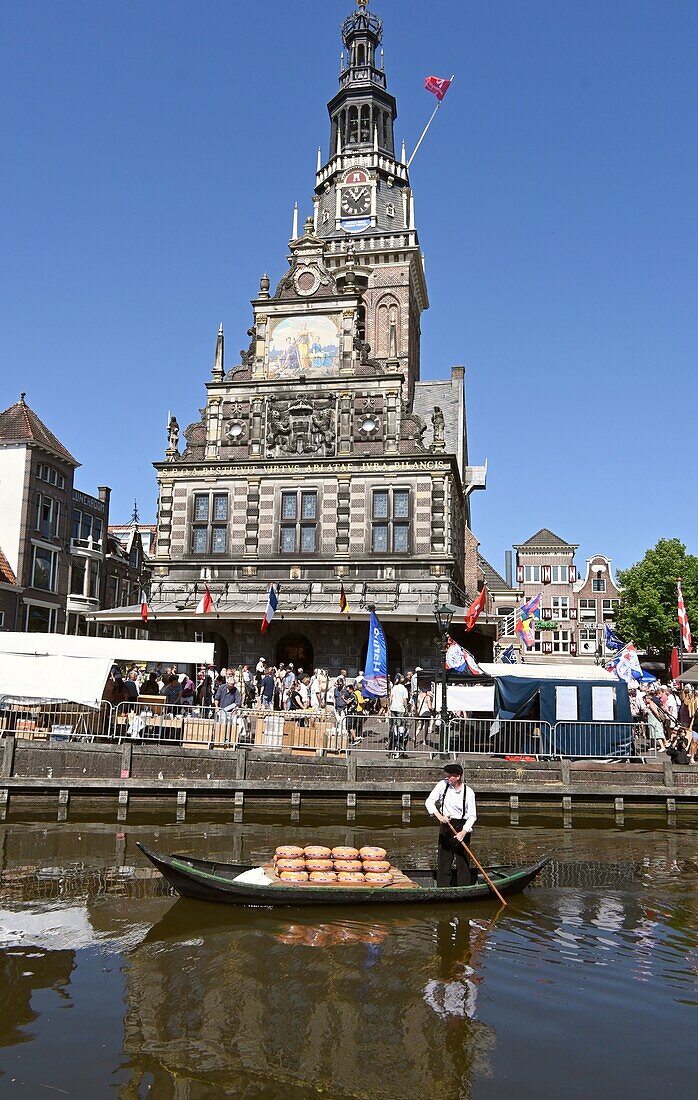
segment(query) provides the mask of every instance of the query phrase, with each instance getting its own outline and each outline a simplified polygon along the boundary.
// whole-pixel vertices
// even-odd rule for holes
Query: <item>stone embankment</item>
[[[346,802],[348,818],[354,815],[358,804],[371,800],[396,800],[408,816],[413,802],[421,802],[439,777],[443,759],[421,756],[393,759],[380,752],[327,755],[272,752],[255,749],[194,749],[140,742],[104,743],[40,743],[6,735],[0,742],[0,817],[4,817],[15,796],[56,796],[59,816],[67,816],[70,798],[85,797],[114,802],[120,820],[127,815],[129,803],[145,798],[176,802],[178,815],[184,817],[188,801],[204,799],[230,800],[234,812],[241,815],[246,799],[286,801],[297,814],[300,806],[329,800]],[[476,790],[480,806],[506,806],[514,822],[522,811],[552,810],[567,818],[579,810],[593,808],[620,817],[627,812],[652,809],[670,815],[698,808],[698,767],[675,767],[665,758],[640,762],[606,762],[594,760],[513,760],[460,755],[468,781]]]

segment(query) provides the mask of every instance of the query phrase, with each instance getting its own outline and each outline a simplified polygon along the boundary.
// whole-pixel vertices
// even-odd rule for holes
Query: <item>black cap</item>
[[[463,767],[458,763],[449,763],[444,766],[443,770],[446,774],[451,775],[457,775],[462,777],[463,773]]]

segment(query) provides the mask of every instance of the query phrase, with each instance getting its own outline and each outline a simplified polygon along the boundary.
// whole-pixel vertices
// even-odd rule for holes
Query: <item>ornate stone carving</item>
[[[435,452],[442,452],[445,448],[445,422],[443,412],[439,406],[434,406],[433,413],[431,419],[433,430],[433,441],[430,449]]]
[[[166,454],[168,461],[174,461],[179,455],[178,445],[179,437],[179,425],[176,418],[173,414],[169,420],[167,432],[168,445]]]
[[[182,457],[189,461],[199,461],[203,460],[205,454],[206,432],[205,423],[200,420],[191,424],[185,429],[184,434],[187,444]]]
[[[267,422],[267,452],[276,456],[310,454],[335,455],[335,404],[333,400],[323,400],[298,398],[290,401],[269,399]]]
[[[426,424],[423,418],[414,413],[408,413],[402,417],[400,436],[402,440],[407,440],[411,442],[415,450],[422,451],[426,450],[423,440],[424,433],[426,432]]]

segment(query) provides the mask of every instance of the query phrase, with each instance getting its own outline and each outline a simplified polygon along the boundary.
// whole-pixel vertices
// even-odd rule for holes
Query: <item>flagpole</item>
[[[442,104],[443,100],[439,100],[422,133],[413,152],[408,161],[406,167],[408,171],[422,142],[435,118],[438,111]],[[450,79],[450,85],[455,78],[453,74]]]

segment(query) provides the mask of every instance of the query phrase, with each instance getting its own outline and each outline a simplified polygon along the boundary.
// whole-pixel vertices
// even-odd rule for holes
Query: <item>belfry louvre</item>
[[[434,666],[434,606],[445,601],[460,607],[478,594],[477,543],[470,531],[470,493],[485,487],[486,467],[469,465],[463,367],[453,367],[446,379],[420,380],[420,317],[429,304],[405,153],[396,154],[394,128],[397,111],[382,64],[382,21],[362,3],[341,26],[345,52],[337,92],[329,103],[330,131],[327,161],[319,151],[312,214],[295,230],[288,247],[288,269],[274,290],[265,273],[252,307],[249,347],[237,364],[227,366],[221,325],[201,416],[182,432],[172,418],[164,460],[154,463],[160,489],[148,628],[156,636],[214,639],[220,665],[257,662],[258,657],[354,672],[363,667],[368,607],[374,605],[388,637],[390,669]],[[259,637],[269,584],[279,585],[279,606],[269,635]],[[493,631],[484,617],[470,648],[489,656]],[[139,607],[104,612],[96,618],[116,623],[137,619]],[[194,611],[207,584],[215,609],[203,618]],[[339,610],[341,585],[349,607]]]

